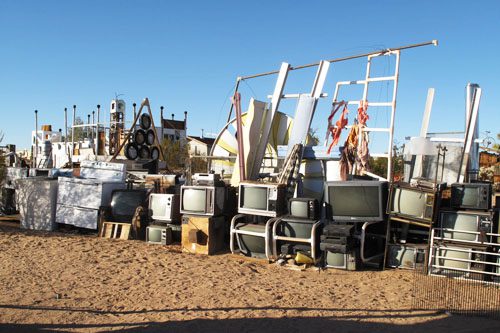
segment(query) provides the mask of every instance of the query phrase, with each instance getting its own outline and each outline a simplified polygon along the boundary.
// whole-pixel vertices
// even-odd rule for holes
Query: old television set
[[[492,188],[491,183],[456,183],[451,185],[451,204],[452,208],[459,209],[487,210],[491,208]]]
[[[360,263],[359,256],[356,250],[352,250],[345,253],[326,251],[323,253],[324,259],[324,266],[327,268],[331,268],[342,269],[350,271],[354,271],[360,268]]]
[[[440,246],[434,249],[435,253],[433,262],[432,273],[435,274],[444,275],[450,277],[464,277],[481,280],[485,277],[484,274],[486,267],[484,263],[487,260],[483,250],[465,247]]]
[[[180,222],[179,199],[179,195],[171,194],[166,194],[152,193],[149,198],[149,207],[151,219],[156,221],[175,222]]]
[[[441,230],[438,234],[442,237],[452,240],[458,241],[475,242],[479,243],[487,241],[491,238],[487,233],[492,233],[493,229],[493,217],[491,213],[487,212],[454,211],[453,211],[441,211],[440,216],[439,225]]]
[[[392,185],[389,197],[388,213],[395,217],[406,218],[432,224],[435,218],[435,208],[438,204],[438,193],[433,190],[416,187],[412,187],[408,184],[397,183]]]
[[[144,206],[147,198],[147,191],[142,189],[117,189],[112,191],[110,204],[111,208],[111,215],[114,221],[119,222],[130,222],[132,217],[135,215],[136,209],[140,206]]]
[[[414,269],[418,268],[422,268],[426,265],[427,249],[427,245],[404,245],[392,244],[388,246],[386,262],[386,266],[392,268]]]
[[[290,198],[289,201],[289,205],[288,212],[289,216],[293,217],[313,220],[317,220],[319,217],[319,205],[317,200],[313,198]]]
[[[236,242],[241,253],[246,256],[257,258],[266,258],[266,248],[269,244],[266,245],[267,238],[263,236],[265,236],[267,231],[266,229],[266,225],[262,224],[243,223],[239,223],[235,225],[235,229],[240,230],[247,232],[253,233],[260,234],[259,236],[255,235],[245,234],[235,234]]]
[[[153,226],[148,226],[146,232],[146,242],[154,244],[158,244],[167,245],[172,243],[173,241],[172,230],[169,226],[165,226],[151,225]]]
[[[180,200],[180,213],[182,214],[208,216],[218,216],[224,214],[224,210],[226,198],[226,187],[220,186],[190,186],[184,185],[181,187]]]
[[[386,214],[385,212],[387,200],[388,183],[384,181],[366,180],[354,180],[352,181],[329,181],[325,183],[325,201],[329,206],[331,213],[331,219],[338,222],[373,221],[382,221],[386,219]]]
[[[238,209],[238,213],[251,215],[275,217],[280,216],[286,213],[286,188],[284,185],[271,183],[242,182],[239,186]]]

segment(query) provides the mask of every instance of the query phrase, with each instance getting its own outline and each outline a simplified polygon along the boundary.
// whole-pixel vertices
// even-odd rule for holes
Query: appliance
[[[192,181],[193,185],[204,186],[215,186],[219,185],[220,187],[221,178],[219,174],[207,173],[195,173],[192,177]]]
[[[270,244],[265,245],[267,240],[265,236],[268,231],[265,224],[237,223],[234,227],[237,231],[241,231],[246,232],[260,234],[260,236],[239,233],[235,233],[232,237],[236,237],[236,242],[241,253],[246,256],[263,259],[267,258],[266,252],[267,253],[266,249]]]
[[[427,224],[431,224],[435,219],[435,209],[438,205],[438,201],[440,190],[436,191],[417,187],[412,187],[407,184],[402,183],[392,184],[389,197],[388,212],[391,216],[399,217],[424,222]]]
[[[328,204],[331,211],[331,219],[338,222],[347,221],[383,221],[386,217],[385,213],[388,183],[384,181],[357,180],[351,181],[329,181],[325,183],[325,197],[324,201]]]
[[[171,194],[160,194],[154,193],[149,195],[149,205],[150,215],[151,219],[159,221],[180,222],[180,208],[179,195]]]
[[[199,215],[204,216],[218,216],[224,214],[224,210],[226,202],[226,197],[227,191],[226,187],[214,186],[189,186],[183,185],[181,188],[180,199],[180,213],[183,214]]]
[[[491,183],[456,183],[451,185],[451,204],[452,208],[458,209],[462,209],[485,210],[491,209],[492,187]]]
[[[303,218],[313,220],[317,220],[319,217],[319,205],[317,200],[313,198],[290,198],[289,201],[289,207],[288,211],[290,216],[298,218]]]
[[[172,232],[172,228],[171,228],[167,226],[151,225],[146,228],[146,242],[153,244],[157,244],[168,245],[172,243],[173,241]]]
[[[199,254],[211,255],[221,251],[227,246],[227,242],[225,240],[225,236],[227,233],[228,226],[224,216],[211,217],[187,215],[182,215],[182,239],[181,237],[182,251],[185,252]]]
[[[434,254],[432,261],[432,274],[444,275],[448,277],[462,277],[472,279],[483,280],[486,266],[485,264],[486,260],[485,249],[477,249],[465,247],[439,245],[433,248]]]
[[[285,216],[287,217],[277,219],[274,223],[272,230],[272,236],[273,254],[277,257],[282,254],[290,254],[290,251],[299,250],[299,248],[295,249],[296,245],[301,245],[301,249],[309,252],[313,260],[316,260],[316,255],[319,251],[319,234],[322,222],[308,219],[300,219],[295,217]],[[287,248],[286,252],[281,250]],[[300,202],[304,203],[305,201]]]
[[[16,205],[20,214],[20,224],[22,228],[36,230],[52,231],[56,229],[55,219],[58,183],[57,179],[37,177],[28,177],[30,178],[17,179],[15,183],[16,185]]]
[[[360,265],[359,258],[356,250],[352,250],[345,253],[327,251],[324,252],[324,266],[328,268],[332,268],[343,269],[350,271],[354,271],[358,269]]]
[[[392,244],[388,246],[386,264],[387,267],[409,269],[424,268],[426,264],[427,252],[428,245],[424,244],[408,244],[406,245]]]
[[[110,206],[111,194],[113,190],[126,188],[125,180],[126,170],[125,164],[93,161],[82,161],[80,165],[80,177],[76,178],[58,177],[58,186],[56,216],[56,223],[68,224],[83,228],[92,229],[97,229],[99,208],[102,206]]]
[[[493,214],[489,212],[456,211],[441,211],[440,216],[439,225],[442,230],[438,234],[439,236],[445,238],[449,241],[460,241],[475,242],[479,243],[484,242],[489,242],[491,236],[485,234],[493,232]],[[459,232],[462,231],[467,231],[470,233],[464,232]]]
[[[262,216],[276,217],[286,213],[286,187],[281,184],[265,183],[241,182],[239,186],[238,209],[238,213]]]

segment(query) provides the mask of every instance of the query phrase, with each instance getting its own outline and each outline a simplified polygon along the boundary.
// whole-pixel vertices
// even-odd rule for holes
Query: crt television
[[[286,187],[280,184],[270,183],[243,182],[239,185],[238,208],[238,213],[243,214],[247,214],[261,216],[277,217],[286,213]]]
[[[147,227],[146,236],[146,242],[154,244],[158,244],[167,245],[172,243],[172,230],[170,227],[166,226],[159,226],[153,225]]]
[[[179,195],[173,194],[166,194],[152,193],[149,198],[149,208],[152,219],[157,221],[176,222],[180,222],[179,201]]]
[[[331,219],[338,222],[361,221],[383,221],[386,217],[385,210],[387,199],[388,183],[384,181],[366,180],[355,180],[351,181],[329,181],[325,183],[325,201],[329,206],[331,213]]]
[[[289,201],[289,207],[288,212],[290,216],[300,218],[308,219],[313,220],[317,220],[319,217],[319,205],[317,200],[313,198],[290,198]]]
[[[451,185],[451,206],[456,209],[464,209],[487,210],[491,208],[491,199],[492,187],[491,183],[456,183]]]
[[[393,216],[415,220],[431,224],[435,218],[435,209],[439,195],[435,190],[416,187],[413,187],[408,184],[396,183],[391,186],[389,198],[388,213]]]
[[[392,244],[388,246],[387,252],[386,265],[387,267],[396,268],[410,269],[423,268],[426,263],[427,251],[427,245],[406,245]]]
[[[135,214],[136,210],[139,206],[144,206],[147,198],[147,190],[139,189],[117,189],[112,191],[111,198],[111,214],[114,220],[118,222],[130,222]]]
[[[481,242],[489,240],[490,236],[485,235],[493,231],[493,218],[491,213],[487,212],[454,211],[441,211],[440,214],[439,225],[443,230],[439,233],[442,237],[456,241]]]
[[[183,185],[181,188],[180,213],[182,214],[208,216],[218,216],[224,214],[224,210],[226,198],[226,187],[220,186],[189,186]]]

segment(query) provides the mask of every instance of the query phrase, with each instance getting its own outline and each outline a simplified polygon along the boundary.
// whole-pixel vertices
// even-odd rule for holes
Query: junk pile
[[[54,230],[64,225],[92,230],[104,238],[137,239],[153,244],[180,243],[183,251],[195,254],[211,255],[225,251],[273,261],[285,266],[296,265],[351,270],[370,268],[424,269],[428,274],[454,276],[500,283],[500,257],[499,202],[490,183],[477,181],[479,152],[477,123],[481,90],[478,85],[469,85],[466,104],[466,133],[462,138],[447,138],[427,133],[434,91],[429,91],[420,137],[412,138],[405,153],[405,175],[396,181],[393,172],[393,137],[401,50],[438,43],[433,41],[425,43],[296,67],[284,62],[277,71],[238,78],[227,122],[216,139],[210,155],[209,171],[184,178],[166,171],[160,165],[163,159],[148,99],[142,103],[130,129],[124,130],[124,103],[113,100],[110,141],[115,145],[106,161],[79,160],[79,168],[42,175],[17,169],[9,173],[16,184],[16,204],[21,214],[21,227],[39,230]],[[310,128],[319,100],[328,96],[323,89],[331,63],[366,57],[366,73],[363,79],[337,82],[327,123],[327,135],[323,146],[313,146]],[[269,103],[251,99],[246,113],[241,111],[240,81],[268,75],[278,75]],[[310,92],[285,93],[287,78],[295,70],[314,66],[318,67]],[[387,101],[368,101],[371,82],[392,82],[393,90]],[[394,58],[394,75],[383,77],[371,76],[372,61],[380,57]],[[391,122],[384,128],[372,127],[371,111],[381,107],[387,112]],[[374,132],[386,133],[386,151],[369,148],[370,134]],[[294,118],[279,111],[280,100],[291,98],[297,99]],[[387,159],[387,173],[377,176],[371,171],[370,158]],[[342,99],[345,86],[358,85],[364,89],[358,99]],[[98,137],[90,146],[99,151],[100,115],[89,138]],[[70,159],[75,159],[76,145],[72,141]],[[146,167],[147,163],[138,163],[141,159],[145,162],[157,161],[156,167]],[[161,138],[165,137],[162,115]],[[348,111],[358,109],[354,116]]]

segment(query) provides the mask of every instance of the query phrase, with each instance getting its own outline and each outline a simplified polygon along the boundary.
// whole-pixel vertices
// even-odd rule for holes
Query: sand
[[[179,245],[166,246],[152,245],[139,241],[128,241],[101,239],[93,235],[83,235],[39,232],[20,230],[17,224],[0,222],[0,332],[50,332],[57,331],[80,332],[103,332],[114,331],[137,332],[149,331],[196,332],[431,332],[500,332],[500,320],[458,316],[439,311],[412,310],[414,296],[414,272],[401,270],[347,272],[342,270],[306,271],[294,271],[267,262],[230,254],[205,256],[182,253]]]

